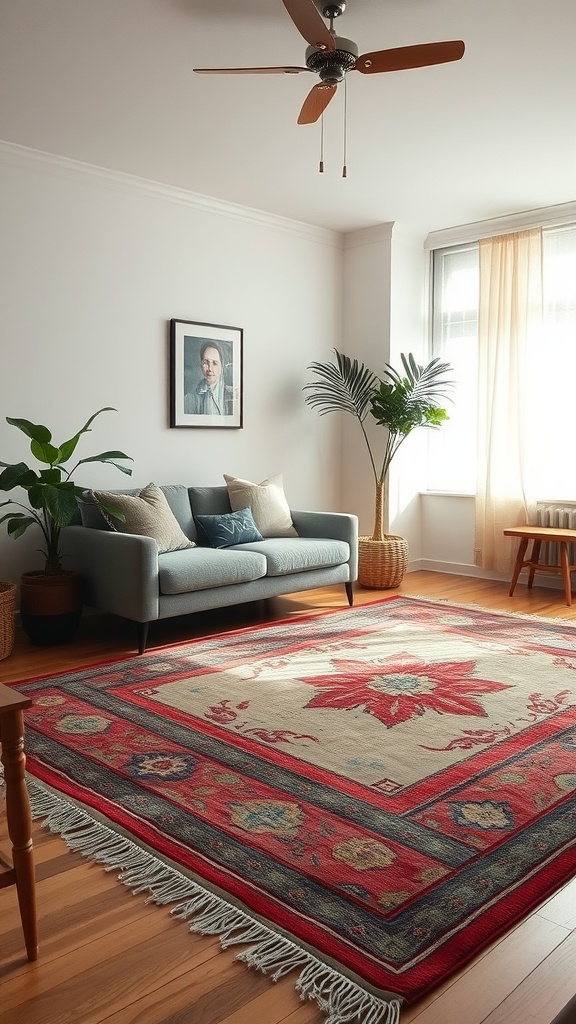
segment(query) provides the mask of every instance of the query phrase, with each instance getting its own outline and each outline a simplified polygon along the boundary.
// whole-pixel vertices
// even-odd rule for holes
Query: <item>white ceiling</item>
[[[310,223],[344,231],[389,221],[403,222],[426,232],[458,224],[576,200],[576,0],[348,0],[348,10],[335,26],[338,34],[356,40],[361,52],[446,39],[464,39],[467,50],[461,62],[368,77],[354,72],[348,76],[347,179],[342,179],[343,86],[325,113],[325,174],[318,174],[320,127],[295,124],[303,99],[317,79],[311,75],[201,76],[191,73],[195,66],[303,65],[305,45],[280,0],[0,0],[0,139],[161,182]]]

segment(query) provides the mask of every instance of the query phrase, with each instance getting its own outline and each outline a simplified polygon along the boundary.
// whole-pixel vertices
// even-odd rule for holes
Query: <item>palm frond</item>
[[[444,401],[448,398],[447,389],[454,388],[454,381],[444,376],[447,372],[451,372],[452,368],[449,363],[440,361],[437,357],[433,359],[425,366],[418,364],[411,352],[406,356],[403,352],[400,356],[405,373],[405,378],[387,363],[385,370],[385,376],[397,387],[402,389],[411,402],[435,402],[439,400]]]
[[[331,363],[312,362],[307,368],[317,375],[318,379],[304,385],[305,401],[309,406],[318,410],[320,415],[338,411],[350,413],[363,422],[369,410],[370,400],[378,383],[378,377],[362,363],[335,350],[335,362]]]

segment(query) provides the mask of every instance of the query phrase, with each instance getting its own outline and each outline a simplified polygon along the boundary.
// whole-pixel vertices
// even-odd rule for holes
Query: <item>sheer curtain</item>
[[[543,312],[542,291],[542,230],[536,229],[480,240],[479,249],[480,259],[478,405],[478,468],[475,528],[475,564],[490,570],[508,572],[513,563],[517,542],[503,536],[503,529],[534,521],[536,501],[534,480],[528,457],[532,449],[531,438],[537,414],[531,399],[531,370],[535,345],[541,333]]]

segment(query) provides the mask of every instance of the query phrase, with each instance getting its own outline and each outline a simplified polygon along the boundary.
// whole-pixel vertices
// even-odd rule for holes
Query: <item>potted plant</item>
[[[73,639],[80,617],[82,606],[79,575],[64,569],[62,564],[61,529],[70,524],[75,516],[83,489],[72,481],[72,475],[80,465],[88,463],[109,463],[130,476],[132,470],[116,461],[132,459],[120,451],[109,451],[77,460],[71,468],[67,466],[75,452],[81,436],[90,431],[92,422],[103,412],[116,410],[106,407],[97,411],[73,437],[59,445],[53,443],[51,431],[45,426],[21,418],[6,417],[6,421],[30,438],[30,450],[41,469],[30,468],[25,462],[11,464],[0,461],[0,490],[8,492],[19,487],[27,493],[28,506],[12,498],[0,503],[0,507],[13,506],[12,510],[3,514],[0,523],[6,523],[8,535],[17,540],[32,526],[40,527],[44,540],[45,565],[43,570],[24,573],[21,578],[20,610],[23,627],[32,641],[39,644],[57,644]]]
[[[307,367],[317,375],[317,380],[304,385],[305,401],[322,415],[332,412],[345,412],[357,417],[368,453],[375,484],[375,519],[372,537],[359,537],[359,583],[367,587],[386,588],[398,586],[406,570],[408,562],[408,547],[406,539],[389,534],[388,507],[388,476],[391,463],[401,444],[417,426],[437,427],[448,418],[447,411],[438,403],[448,398],[448,391],[454,384],[444,376],[451,371],[450,365],[435,358],[425,366],[419,365],[412,354],[401,354],[403,375],[387,363],[381,378],[359,361],[334,350],[335,362],[313,362]],[[383,452],[377,458],[364,423],[369,413],[386,431]]]

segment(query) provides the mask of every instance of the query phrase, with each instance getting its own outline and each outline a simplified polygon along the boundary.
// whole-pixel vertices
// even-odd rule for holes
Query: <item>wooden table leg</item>
[[[530,559],[533,562],[537,564],[539,560],[542,541],[534,539]],[[533,585],[534,577],[536,569],[535,565],[531,565],[529,571],[527,587],[531,589]]]
[[[514,568],[509,592],[509,596],[512,596],[520,573],[523,566],[525,553],[529,542],[529,538],[525,538],[521,538],[517,556]]]
[[[0,737],[2,744],[1,760],[4,767],[7,823],[9,836],[12,844],[13,866],[21,919],[28,959],[32,961],[38,958],[38,941],[34,868],[32,840],[32,823],[29,798],[25,780],[24,725],[22,710],[14,709],[3,713],[0,719]]]
[[[570,564],[568,550],[568,544],[565,542],[559,542],[560,561],[564,583],[566,605],[571,606],[572,602],[571,587]]]

